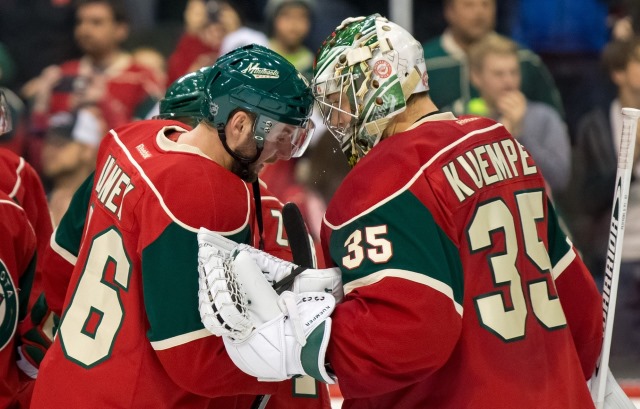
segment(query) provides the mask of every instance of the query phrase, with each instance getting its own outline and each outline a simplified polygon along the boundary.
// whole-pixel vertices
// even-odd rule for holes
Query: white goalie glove
[[[222,336],[229,356],[239,369],[264,381],[280,381],[296,375],[308,375],[327,383],[335,383],[324,367],[326,350],[331,332],[331,321],[329,317],[335,306],[335,300],[331,294],[320,292],[311,292],[296,294],[287,291],[279,296],[271,286],[256,263],[247,252],[239,252],[234,257],[219,248],[214,248],[207,240],[201,241],[199,236],[199,310],[204,327],[215,335]]]
[[[304,268],[295,264],[281,259],[246,244],[238,244],[216,233],[201,227],[198,237],[199,247],[201,252],[206,249],[216,250],[225,254],[236,254],[242,252],[247,252],[263,272],[266,278],[276,290],[279,293],[285,290],[289,290],[295,293],[307,292],[311,291],[328,292],[333,295],[337,303],[341,301],[344,295],[340,271],[338,267],[323,269]]]

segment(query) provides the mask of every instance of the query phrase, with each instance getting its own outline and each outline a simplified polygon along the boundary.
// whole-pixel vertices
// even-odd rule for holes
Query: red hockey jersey
[[[42,258],[52,234],[53,228],[46,198],[41,180],[36,172],[23,158],[4,148],[0,148],[0,191],[5,193],[23,208],[36,235],[38,257],[35,280],[33,284],[31,306],[42,290],[42,275],[43,265]]]
[[[342,269],[346,297],[335,309],[328,355],[345,399],[344,408],[458,409],[463,408],[585,408],[594,407],[585,381],[590,376],[599,353],[602,339],[601,299],[592,278],[559,225],[551,202],[546,198],[542,176],[526,150],[497,122],[479,117],[456,118],[448,112],[425,117],[408,130],[382,141],[351,171],[331,201],[323,223],[322,241],[330,261]]]
[[[35,268],[36,238],[26,213],[18,204],[4,192],[0,191],[0,343],[0,398],[0,407],[4,408],[13,407],[19,398],[20,389],[24,386],[16,361],[18,359],[16,333],[18,322],[23,319],[27,311],[27,305]]]
[[[209,334],[201,325],[197,305],[197,230],[201,226],[217,231],[239,242],[251,242],[251,222],[254,210],[247,185],[234,175],[206,157],[197,149],[173,142],[164,133],[178,129],[175,122],[141,121],[110,132],[100,147],[95,176],[90,190],[76,196],[55,235],[52,248],[69,263],[75,265],[65,300],[62,320],[57,338],[44,360],[37,380],[32,404],[34,408],[101,407],[205,408],[210,407],[249,408],[256,394],[271,394],[285,390],[286,383],[261,383],[238,370],[228,358],[220,339]],[[320,391],[321,399],[292,400],[287,407],[328,408],[327,392]],[[90,207],[73,206],[87,199]],[[70,217],[74,209],[85,216]],[[62,395],[59,390],[74,390]],[[291,383],[285,392],[291,395]]]

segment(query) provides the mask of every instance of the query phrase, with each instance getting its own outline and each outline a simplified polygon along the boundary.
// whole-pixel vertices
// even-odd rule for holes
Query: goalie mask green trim
[[[314,78],[313,91],[328,129],[338,140],[352,167],[367,154],[381,139],[390,121],[406,109],[406,104],[410,95],[428,90],[426,69],[422,47],[407,31],[377,14],[371,16],[346,19],[325,41],[318,52],[314,66]]]

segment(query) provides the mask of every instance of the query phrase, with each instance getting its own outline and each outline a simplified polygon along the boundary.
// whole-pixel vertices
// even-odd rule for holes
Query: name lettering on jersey
[[[122,209],[125,202],[124,200],[127,194],[136,187],[131,183],[131,179],[116,162],[116,159],[110,155],[101,171],[100,176],[96,185],[95,189],[98,199],[108,210],[121,219]]]
[[[498,142],[478,146],[465,152],[446,164],[442,168],[446,178],[459,201],[463,201],[482,188],[511,178],[518,177],[521,173],[526,176],[537,172],[537,168],[528,163],[529,154],[522,145],[511,139],[505,139]]]

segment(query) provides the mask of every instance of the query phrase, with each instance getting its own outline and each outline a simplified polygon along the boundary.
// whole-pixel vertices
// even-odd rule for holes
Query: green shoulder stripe
[[[149,341],[155,342],[164,340],[203,329],[198,310],[198,255],[197,234],[186,230],[175,223],[171,223],[157,239],[142,251],[142,274],[145,309],[150,323],[150,328],[147,334]],[[240,243],[248,243],[250,235],[249,227],[228,238]]]
[[[82,184],[76,191],[73,196],[68,209],[62,218],[59,225],[56,230],[55,237],[55,242],[61,247],[77,257],[83,232],[93,184],[94,173],[92,173]]]
[[[571,245],[561,227],[553,205],[551,201],[547,199],[548,217],[548,237],[549,249],[548,251],[552,266],[556,266],[562,258],[566,256],[572,249]]]
[[[430,211],[409,191],[405,191],[387,203],[363,215],[332,233],[330,241],[330,252],[333,259],[341,268],[345,285],[358,280],[356,284],[369,282],[369,276],[401,271],[409,274],[413,273],[426,276],[426,279],[416,279],[417,282],[426,283],[440,282],[444,285],[439,287],[452,289],[446,293],[452,294],[454,302],[461,304],[463,297],[463,283],[462,262],[457,248],[435,221]]]

